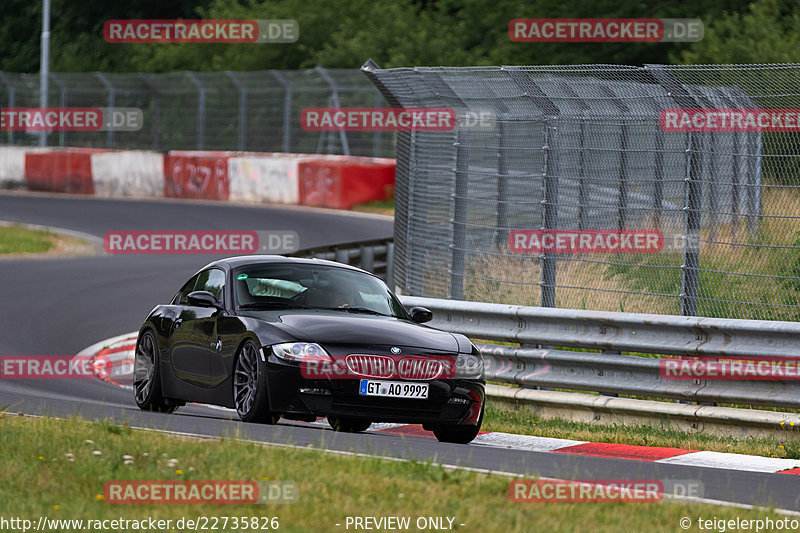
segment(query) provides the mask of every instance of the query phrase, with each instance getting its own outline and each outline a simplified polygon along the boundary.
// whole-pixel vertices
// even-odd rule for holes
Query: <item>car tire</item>
[[[160,371],[160,359],[158,345],[155,335],[152,331],[146,330],[138,339],[135,352],[133,379],[134,398],[138,407],[143,410],[167,413],[172,413],[178,408],[178,404],[169,402],[163,396]]]
[[[474,440],[480,431],[484,413],[484,408],[482,405],[480,414],[476,424],[467,426],[457,425],[437,425],[433,427],[433,432],[436,438],[441,442],[460,444],[467,444]]]
[[[276,424],[282,415],[270,411],[267,386],[266,366],[260,356],[260,347],[251,340],[246,340],[238,351],[234,365],[233,380],[233,400],[237,413],[242,421],[269,424]]]
[[[357,433],[366,431],[371,426],[372,422],[363,420],[344,417],[327,417],[328,422],[332,429],[339,432]]]

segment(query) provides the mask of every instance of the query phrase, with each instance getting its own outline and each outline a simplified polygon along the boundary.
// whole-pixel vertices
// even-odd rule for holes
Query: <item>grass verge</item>
[[[58,236],[49,232],[29,229],[19,225],[12,225],[8,226],[0,226],[0,254],[41,253],[49,251],[55,247]]]
[[[509,478],[454,470],[422,463],[339,456],[300,449],[275,448],[237,441],[228,438],[195,440],[136,430],[107,423],[0,415],[0,499],[3,515],[38,520],[38,516],[66,519],[178,519],[182,517],[278,517],[280,530],[292,532],[345,531],[346,516],[410,516],[413,524],[417,517],[455,517],[456,531],[485,532],[574,531],[583,529],[582,524],[592,524],[593,531],[674,531],[682,517],[703,517],[758,519],[768,515],[775,520],[781,517],[766,510],[744,510],[700,504],[679,503],[547,504],[515,503],[508,500]],[[283,505],[111,505],[97,498],[108,480],[256,480],[293,480],[300,486],[298,503]],[[132,455],[132,464],[124,464],[123,455]]]
[[[0,223],[0,257],[12,258],[19,256],[41,255],[52,256],[68,256],[91,255],[96,253],[93,246],[87,241],[74,237],[31,228],[18,224],[10,224]]]
[[[352,210],[362,212],[374,213],[392,216],[395,214],[395,203],[394,198],[390,200],[376,201],[362,204],[358,204],[352,207]]]

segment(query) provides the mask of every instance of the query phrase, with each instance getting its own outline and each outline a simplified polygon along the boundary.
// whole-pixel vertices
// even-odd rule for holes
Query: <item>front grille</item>
[[[441,376],[446,365],[445,359],[440,356],[435,357],[417,356],[391,356],[381,355],[351,354],[346,356],[345,361],[349,372],[353,375],[368,378],[412,380],[434,380]]]

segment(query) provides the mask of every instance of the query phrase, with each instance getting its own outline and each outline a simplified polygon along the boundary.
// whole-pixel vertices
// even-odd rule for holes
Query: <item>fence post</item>
[[[194,73],[188,71],[184,73],[197,88],[198,90],[197,126],[196,131],[196,150],[204,150],[205,118],[205,114],[206,89]]]
[[[281,72],[276,70],[269,70],[272,74],[284,88],[283,122],[282,129],[283,138],[282,139],[282,151],[285,153],[290,153],[291,133],[291,120],[292,94],[291,86]]]
[[[497,211],[496,220],[495,243],[498,246],[503,246],[507,244],[508,238],[508,225],[506,208],[507,198],[507,177],[508,172],[507,157],[507,135],[505,122],[504,118],[499,118],[497,124],[498,129],[497,178]]]
[[[333,107],[340,107],[338,87],[334,80],[329,75],[326,70],[319,66],[316,66],[314,70],[318,72],[328,84],[331,90],[331,101]],[[339,130],[339,135],[344,155],[350,156],[350,150],[346,131],[342,130]]]
[[[375,130],[373,137],[373,157],[380,158],[381,156],[381,152],[382,130]],[[376,87],[375,92],[375,107],[377,108],[382,107],[383,98],[379,90]]]
[[[759,195],[758,184],[759,183],[758,176],[759,167],[758,162],[760,150],[760,133],[755,133],[748,136],[747,144],[750,149],[746,155],[747,159],[747,184],[746,191],[747,213],[747,221],[746,225],[748,234],[753,235],[758,228],[760,220],[760,206],[757,200]]]
[[[542,148],[544,159],[544,171],[542,179],[543,187],[543,199],[542,224],[540,229],[545,230],[557,229],[557,213],[558,181],[556,157],[553,147],[557,136],[550,131],[556,131],[555,122],[548,118],[544,121],[545,129],[545,144]],[[541,293],[541,307],[555,307],[556,265],[556,256],[552,253],[542,253],[540,257],[542,262]]]
[[[687,133],[687,174],[685,178],[684,196],[685,232],[683,264],[682,266],[681,314],[685,316],[696,316],[699,279],[699,252],[701,220],[702,184],[702,172],[701,163],[698,157],[699,149],[697,138],[695,134]]]
[[[152,142],[152,149],[156,151],[159,149],[159,134],[160,112],[160,99],[150,79],[148,74],[142,73],[138,75],[140,76],[151,91],[151,97],[153,102],[152,127],[151,125],[153,139]]]
[[[465,260],[467,203],[469,171],[469,148],[470,136],[469,132],[459,129],[457,139],[456,148],[455,189],[453,196],[454,206],[452,225],[453,233],[451,248],[450,299],[463,300],[463,289]]]
[[[741,213],[740,196],[740,155],[739,153],[740,149],[739,135],[733,134],[733,154],[732,199],[732,204],[731,239],[734,240],[738,233],[739,219],[738,215]]]
[[[225,73],[231,80],[237,88],[239,93],[238,112],[238,119],[237,146],[239,151],[246,151],[246,122],[247,92],[244,86],[232,71],[225,71]]]
[[[59,80],[55,74],[51,73],[50,76],[54,83],[59,89],[59,107],[63,108],[67,106],[67,87]],[[59,146],[63,147],[68,145],[67,138],[68,131],[61,130],[59,133]]]
[[[16,90],[14,86],[7,76],[4,72],[0,71],[0,79],[2,79],[6,86],[8,91],[9,99],[9,103],[8,107],[15,108],[15,94]],[[9,145],[13,145],[15,140],[14,131],[10,129],[8,132]]]
[[[627,158],[628,130],[627,121],[623,118],[620,133],[620,156],[619,160],[620,168],[620,185],[618,201],[618,219],[619,231],[626,230],[627,224],[628,189],[627,174]]]
[[[655,169],[654,196],[653,194],[654,203],[653,207],[654,211],[656,229],[662,231],[663,227],[662,212],[664,208],[663,201],[664,169],[664,131],[656,131],[655,144],[654,165]]]
[[[681,289],[681,314],[685,316],[696,316],[699,279],[699,250],[702,192],[702,173],[698,142],[695,136],[688,133],[686,153],[687,157],[684,192],[684,242]],[[678,79],[661,65],[646,65],[645,69],[650,72],[653,78],[666,92],[666,96],[672,98],[682,108],[702,109],[703,105],[694,98]]]
[[[95,72],[95,75],[104,86],[108,93],[107,102],[107,107],[110,113],[115,106],[115,90],[112,83],[107,79],[105,75],[100,72]],[[109,150],[114,148],[114,129],[112,125],[107,131],[106,140],[106,146]]]
[[[585,229],[585,212],[587,211],[586,196],[585,161],[585,156],[586,148],[585,144],[586,122],[586,118],[581,116],[579,124],[579,142],[580,150],[579,154],[578,185],[578,229],[581,230]]]

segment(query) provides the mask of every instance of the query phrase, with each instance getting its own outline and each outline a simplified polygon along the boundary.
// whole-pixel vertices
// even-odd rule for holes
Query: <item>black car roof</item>
[[[244,255],[225,258],[210,263],[201,269],[201,271],[214,266],[220,267],[227,266],[230,268],[236,268],[253,264],[274,263],[287,263],[302,264],[321,265],[352,270],[373,275],[362,269],[346,264],[328,260],[313,258],[288,257],[279,255]]]

